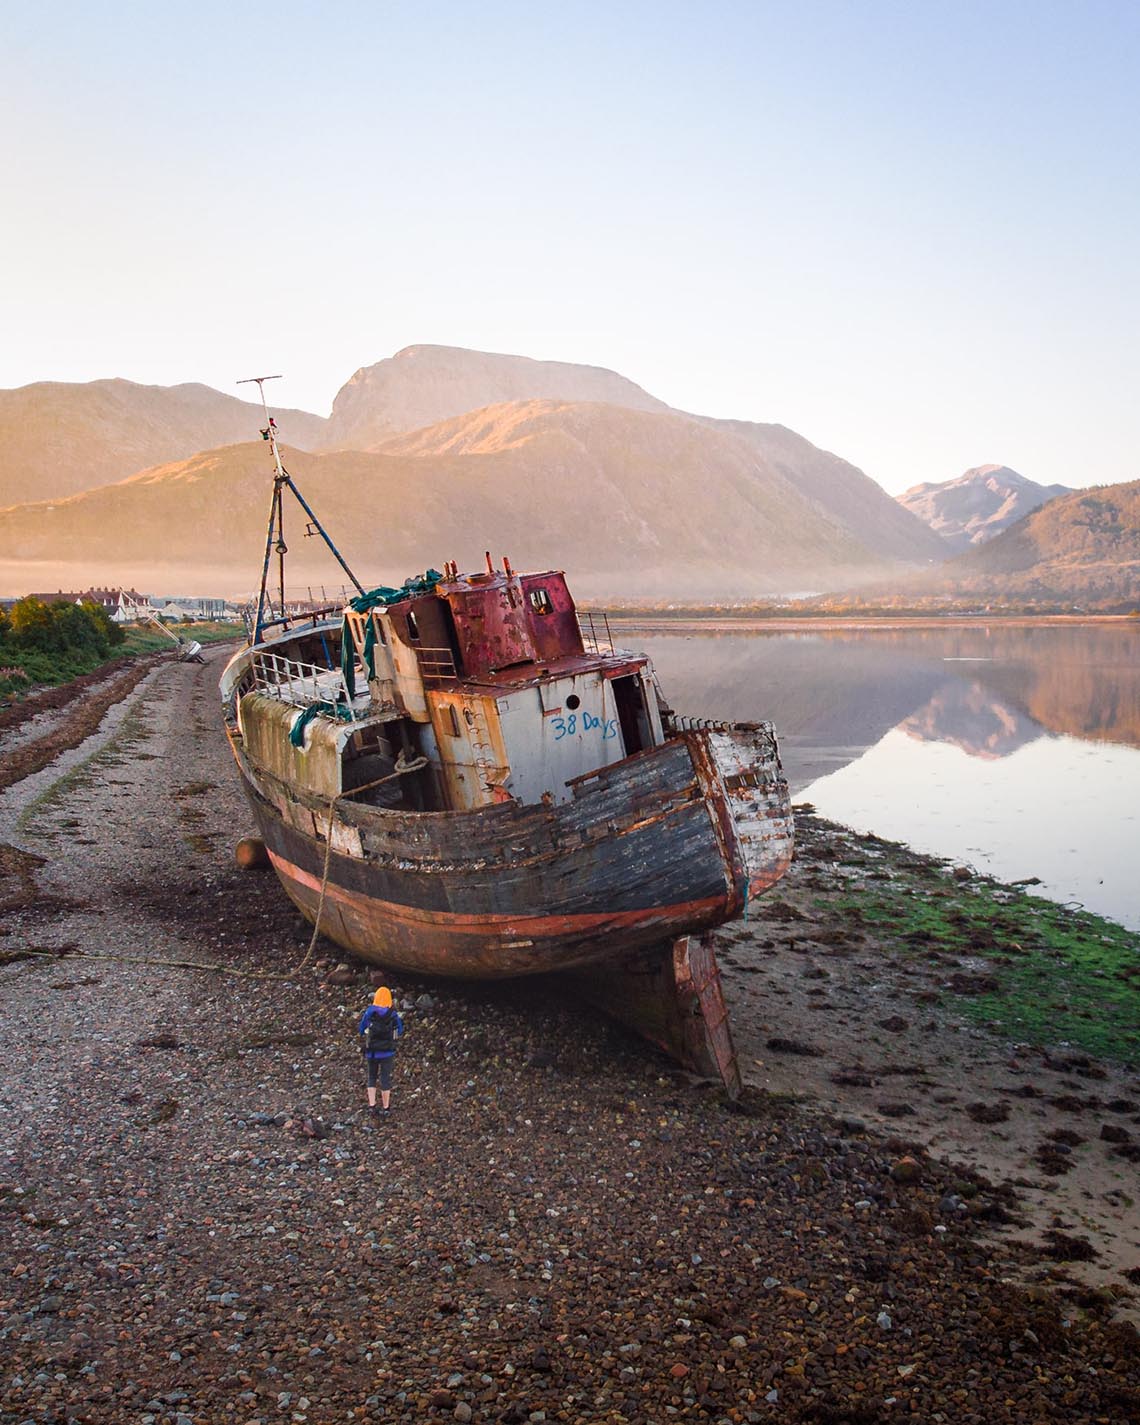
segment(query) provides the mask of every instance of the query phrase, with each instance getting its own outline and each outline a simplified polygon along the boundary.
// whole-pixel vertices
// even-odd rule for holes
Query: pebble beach
[[[389,1115],[368,1115],[355,1024],[383,976],[322,942],[304,966],[309,930],[269,874],[238,870],[232,846],[251,826],[221,729],[215,685],[225,650],[212,649],[204,666],[164,660],[102,718],[98,732],[0,794],[0,988],[5,1048],[0,1065],[0,1420],[6,1425],[196,1425],[374,1421],[704,1421],[874,1425],[891,1419],[952,1424],[1140,1421],[1140,1336],[1129,1314],[1130,1257],[1120,1258],[1112,1291],[1034,1276],[1042,1246],[1000,1232],[1019,1212],[1016,1192],[992,1167],[934,1155],[905,1128],[800,1099],[756,1073],[735,1103],[569,998],[557,985],[462,986],[428,981],[391,984],[405,1021]],[[1137,1089],[1136,1075],[1113,1069],[1119,1103]],[[1113,1119],[1129,1137],[1137,1119],[1123,1110]]]

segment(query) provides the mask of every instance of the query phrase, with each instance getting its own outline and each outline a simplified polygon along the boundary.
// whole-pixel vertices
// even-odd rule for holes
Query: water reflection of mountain
[[[1128,625],[993,625],[775,633],[743,630],[717,634],[636,636],[635,642],[651,653],[671,702],[683,713],[741,719],[769,717],[777,724],[789,777],[797,788],[848,763],[901,723],[912,734],[946,741],[993,756],[1006,755],[1042,730],[1140,747],[1140,627]]]
[[[1027,715],[993,695],[978,680],[971,683],[949,682],[925,706],[899,724],[899,729],[916,740],[946,743],[956,746],[971,756],[989,759],[1004,758],[1043,734],[1043,728]]]

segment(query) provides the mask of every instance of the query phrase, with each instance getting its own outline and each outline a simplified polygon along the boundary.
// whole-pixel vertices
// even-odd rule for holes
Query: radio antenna
[[[284,559],[288,550],[284,539],[282,489],[287,486],[299,503],[359,593],[363,594],[364,590],[282,464],[276,434],[276,423],[269,411],[264,390],[264,382],[282,378],[280,374],[241,379],[235,384],[257,384],[267,425],[261,431],[262,438],[269,442],[275,465],[274,486],[255,624],[252,643],[260,642],[264,621],[269,565],[272,552],[276,550],[278,558],[280,613],[283,622],[286,618]]]

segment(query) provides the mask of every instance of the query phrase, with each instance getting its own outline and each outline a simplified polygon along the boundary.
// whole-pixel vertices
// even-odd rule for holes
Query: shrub
[[[15,602],[9,614],[0,613],[0,664],[5,668],[0,677],[0,694],[23,690],[30,683],[61,683],[97,667],[124,638],[123,632],[100,606],[90,603],[78,605],[64,601],[49,604],[30,596]]]

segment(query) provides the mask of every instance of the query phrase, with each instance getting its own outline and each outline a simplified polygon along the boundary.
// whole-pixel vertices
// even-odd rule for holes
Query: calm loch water
[[[680,712],[739,720],[769,718],[774,721],[795,799],[811,801],[825,817],[968,864],[1007,881],[1038,876],[1042,895],[1075,903],[1140,930],[1140,620],[1107,623],[771,631],[734,623],[731,631],[666,633],[614,629],[618,643],[648,652],[670,703]]]

